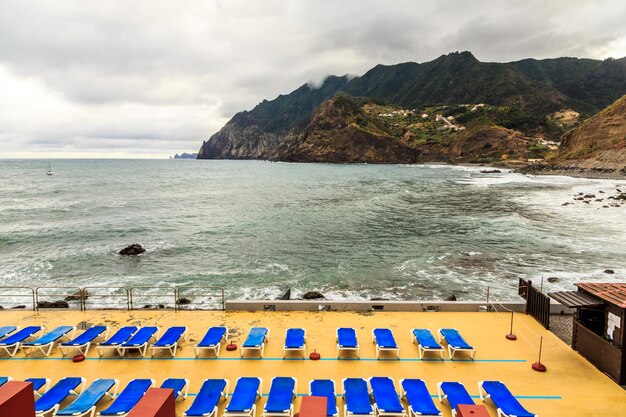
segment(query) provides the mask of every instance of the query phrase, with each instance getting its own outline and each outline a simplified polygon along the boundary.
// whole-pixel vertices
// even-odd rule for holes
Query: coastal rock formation
[[[146,252],[145,248],[144,248],[139,244],[132,244],[119,251],[119,255],[126,256],[134,256]]]
[[[541,142],[549,139],[557,142],[565,129],[626,93],[626,58],[602,61],[565,58],[550,60],[525,60],[506,64],[480,62],[469,52],[455,52],[425,63],[406,63],[388,66],[378,65],[360,77],[328,77],[320,86],[304,85],[287,95],[282,95],[271,101],[264,100],[252,110],[239,112],[218,132],[203,143],[198,153],[198,159],[255,159],[298,162],[356,162],[379,163],[446,162],[494,162],[545,158],[550,148]],[[562,119],[553,115],[577,114],[572,122],[562,123]],[[408,112],[413,116],[403,119],[397,116]],[[419,112],[423,119],[413,117]],[[470,130],[472,124],[481,127]],[[606,169],[601,165],[593,168]]]
[[[323,299],[325,298],[323,294],[321,292],[315,291],[308,291],[310,292],[305,292],[302,297],[304,300]]]
[[[47,301],[40,301],[36,304],[38,309],[53,308],[69,308],[68,302],[60,300],[58,301],[51,302]]]
[[[623,96],[610,106],[584,122],[577,128],[569,132],[563,137],[561,149],[555,163],[567,166],[588,169],[604,169],[623,172],[626,176],[626,96]]]

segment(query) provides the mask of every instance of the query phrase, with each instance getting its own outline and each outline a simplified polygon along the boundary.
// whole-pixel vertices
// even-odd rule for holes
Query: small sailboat
[[[50,176],[54,175],[53,174],[51,170],[51,163],[49,160],[49,169],[46,174],[46,175]]]

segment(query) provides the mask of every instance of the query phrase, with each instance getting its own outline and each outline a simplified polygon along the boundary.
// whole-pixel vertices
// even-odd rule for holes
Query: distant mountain
[[[427,160],[431,149],[424,153],[416,148],[424,144],[407,144],[414,150],[395,159],[387,153],[391,149],[372,144],[371,158],[359,159],[360,152],[354,152],[346,159],[338,148],[347,147],[354,150],[365,143],[350,145],[345,141],[364,139],[347,123],[346,112],[339,112],[326,102],[340,94],[363,98],[371,104],[420,111],[440,107],[442,112],[456,111],[445,116],[460,117],[461,123],[473,123],[474,119],[482,118],[481,125],[498,127],[490,132],[502,137],[500,128],[516,131],[517,136],[558,140],[567,128],[553,121],[552,113],[564,109],[570,109],[586,117],[613,100],[613,96],[626,94],[626,59],[604,61],[569,58],[546,60],[526,60],[510,63],[481,63],[470,52],[455,52],[425,63],[404,63],[390,66],[378,65],[359,78],[329,76],[318,88],[306,84],[287,95],[282,95],[271,101],[264,100],[252,110],[239,112],[218,132],[202,144],[198,154],[198,159],[234,159],[319,160],[303,150],[307,143],[321,145],[320,138],[325,137],[324,153],[313,152],[327,162],[363,162],[368,161],[391,162],[408,159]],[[385,136],[397,139],[406,134],[424,135],[434,124],[423,128],[405,125],[402,132],[370,132],[380,139]],[[469,134],[456,132],[448,137],[446,146],[451,146],[456,137]],[[469,104],[487,106],[470,113],[463,105]],[[438,161],[444,153],[449,156],[455,152],[441,148],[442,152],[434,152]],[[441,125],[431,133],[438,137]],[[456,149],[457,154],[463,154],[463,150]]]
[[[180,154],[177,154],[172,157],[169,158],[171,159],[197,159],[198,155],[197,153],[184,153]]]

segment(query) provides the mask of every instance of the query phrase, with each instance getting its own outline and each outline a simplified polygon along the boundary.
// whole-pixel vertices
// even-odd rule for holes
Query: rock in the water
[[[566,206],[571,204],[568,202],[564,202],[566,203],[562,203],[562,206]]]
[[[282,296],[277,299],[279,300],[290,300],[291,294],[291,288],[289,288]]]
[[[560,278],[556,277],[548,277],[547,280],[549,283],[555,283],[560,281]]]
[[[595,195],[593,194],[587,194],[582,198],[595,198]]]
[[[152,307],[152,305],[145,305],[144,304],[143,309],[151,309]]]
[[[614,270],[608,269],[607,268],[604,272],[604,273],[609,274],[613,274],[615,273]]]
[[[5,308],[2,306],[0,306],[0,310],[3,310]]]
[[[192,301],[191,300],[187,298],[182,297],[178,299],[177,302],[178,305],[186,305],[191,304]]]
[[[27,307],[24,305],[19,305],[12,307],[12,309],[24,309]]]
[[[69,308],[68,302],[61,300],[52,302],[46,301],[39,301],[37,304],[37,308]]]
[[[451,295],[447,297],[446,297],[444,301],[457,301],[457,299],[455,295],[456,294],[453,294]]]
[[[369,301],[389,301],[389,299],[381,297],[374,297],[369,299],[371,300]]]
[[[501,171],[497,169],[492,169],[494,170],[482,170],[479,172],[488,174],[497,173],[501,173]]]
[[[138,255],[145,252],[146,250],[139,244],[132,244],[119,251],[119,255],[127,256],[131,256]]]
[[[81,290],[83,291],[78,291],[73,294],[64,298],[65,301],[72,301],[87,300],[89,296],[88,292],[85,290]]]
[[[319,299],[323,299],[325,298],[323,294],[317,291],[310,291],[303,294],[302,298],[306,300]]]
[[[614,198],[617,200],[626,200],[626,193],[622,193]]]

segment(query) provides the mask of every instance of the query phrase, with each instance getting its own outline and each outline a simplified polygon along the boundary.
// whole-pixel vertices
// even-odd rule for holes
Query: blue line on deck
[[[131,357],[111,357],[95,358],[84,359],[89,361],[108,360],[131,361],[226,361],[303,361],[299,358],[288,358],[284,359],[279,357],[257,358],[224,358],[202,357],[197,358],[193,357],[153,358]],[[408,358],[382,360],[374,358],[363,358],[359,359],[353,358],[321,358],[320,361],[343,361],[366,362],[446,362],[489,363],[524,363],[528,361],[524,359],[457,359],[453,360],[449,359],[430,359]],[[19,361],[28,360],[32,361],[43,360],[71,361],[71,358],[51,357],[27,357],[29,358],[2,357],[0,360],[9,360]]]

